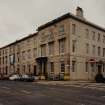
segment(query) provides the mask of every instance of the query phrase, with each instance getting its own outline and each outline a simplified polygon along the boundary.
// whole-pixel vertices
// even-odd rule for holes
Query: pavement
[[[66,82],[52,81],[47,82],[47,81],[30,82],[25,82],[7,81],[0,81],[0,105],[105,105],[105,91],[102,90],[102,91],[89,88],[85,88],[81,87],[71,86],[70,83],[73,85],[75,83],[73,82]],[[55,85],[49,84],[50,82],[53,83],[57,82],[56,83]],[[70,85],[68,86],[64,86],[66,85]],[[83,83],[82,81],[81,85]],[[60,84],[57,83],[59,82]],[[101,85],[100,83],[99,85]]]
[[[105,83],[98,83],[90,81],[38,81],[37,83],[45,85],[55,85],[56,86],[57,85],[61,86],[72,87],[70,86],[74,87],[78,87],[91,89],[103,91],[105,91]]]

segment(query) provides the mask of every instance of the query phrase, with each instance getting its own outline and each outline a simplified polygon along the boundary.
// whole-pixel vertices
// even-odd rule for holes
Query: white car
[[[13,74],[15,75],[10,76],[9,79],[10,80],[18,80],[20,78],[19,75]]]

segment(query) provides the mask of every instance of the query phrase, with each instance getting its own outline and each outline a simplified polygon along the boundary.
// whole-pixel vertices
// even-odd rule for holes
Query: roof
[[[29,38],[31,38],[36,35],[38,34],[36,33],[32,33],[34,34],[31,34],[19,40],[17,40],[7,45],[0,48],[0,50],[5,48],[16,44]]]
[[[40,26],[40,28],[39,26],[37,30],[39,31],[43,30],[43,29],[48,27],[59,22],[68,18],[71,18],[76,20],[80,22],[95,28],[100,30],[104,32],[105,32],[105,28],[103,28],[91,22],[90,22],[83,18],[81,18],[77,16],[70,13],[68,13],[66,14],[61,16],[43,25]]]

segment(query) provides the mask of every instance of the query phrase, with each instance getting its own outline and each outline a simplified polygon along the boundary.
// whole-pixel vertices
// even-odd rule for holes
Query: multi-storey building
[[[0,73],[4,75],[5,76],[7,76],[13,73],[22,73],[20,74],[29,73],[34,73],[32,74],[36,75],[36,65],[35,58],[37,55],[37,33],[30,35],[22,39],[16,41],[8,45],[1,48],[0,51]]]
[[[77,7],[76,11],[76,15],[74,15],[70,13],[68,13],[41,26],[37,29],[38,32],[34,34],[17,41],[6,46],[1,48],[0,51],[0,70],[1,74],[6,75],[8,75],[15,72],[23,74],[25,73],[30,74],[39,75],[41,79],[49,78],[61,78],[73,80],[94,80],[95,76],[97,73],[101,73],[105,76],[105,29],[88,21],[84,18],[84,16],[82,8],[78,7]]]

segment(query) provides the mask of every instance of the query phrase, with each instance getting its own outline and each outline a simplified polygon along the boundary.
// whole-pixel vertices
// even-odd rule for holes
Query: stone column
[[[44,71],[44,65],[45,67],[44,62],[42,62],[41,73],[41,77],[40,78],[41,80],[45,80]]]
[[[70,80],[70,60],[68,56],[66,59],[65,67],[64,80]]]

